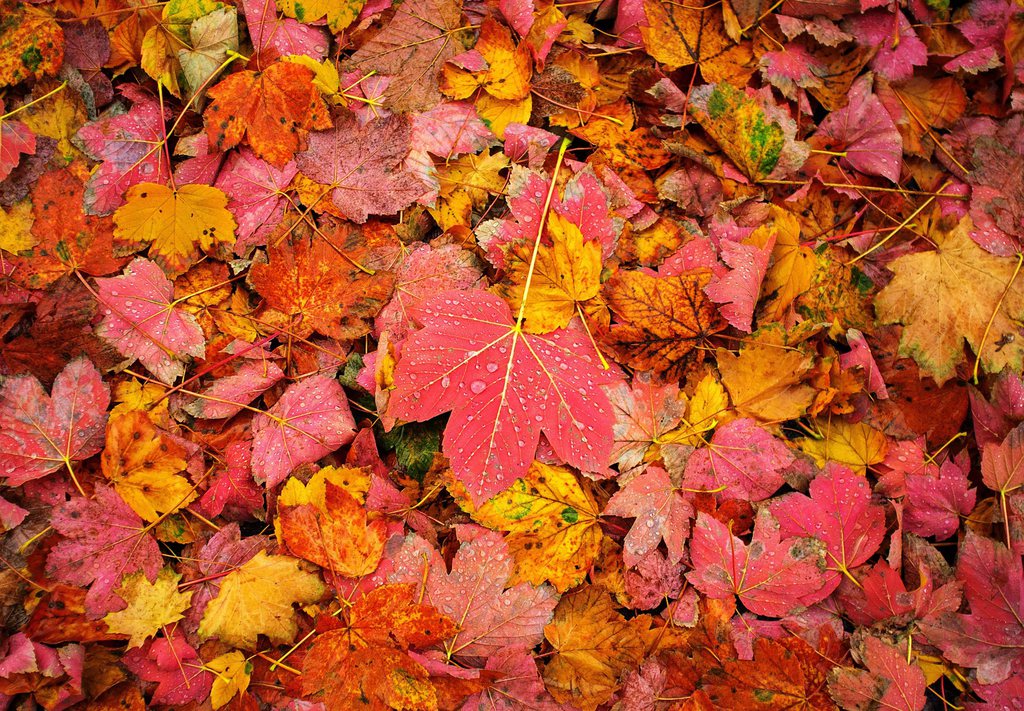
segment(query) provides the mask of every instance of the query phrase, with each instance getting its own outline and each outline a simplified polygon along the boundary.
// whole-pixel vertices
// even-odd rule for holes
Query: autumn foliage
[[[684,0],[0,0],[0,709],[561,710],[612,711],[1017,709],[1024,701],[1024,7],[1019,0]]]

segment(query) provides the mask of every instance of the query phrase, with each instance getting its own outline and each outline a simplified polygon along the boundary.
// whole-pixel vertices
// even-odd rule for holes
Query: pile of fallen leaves
[[[0,708],[390,709],[1019,709],[1024,697],[1024,7],[1019,0],[602,0],[0,0],[0,615]]]

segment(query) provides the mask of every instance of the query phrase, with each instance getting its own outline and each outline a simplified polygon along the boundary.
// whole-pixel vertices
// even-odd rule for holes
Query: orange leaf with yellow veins
[[[560,214],[551,212],[545,225],[551,244],[541,244],[538,250],[526,306],[525,331],[532,333],[547,333],[567,326],[574,316],[581,314],[605,315],[603,326],[607,326],[607,310],[600,301],[602,258],[601,244],[592,240],[585,241],[579,228]],[[533,251],[533,243],[522,241],[511,246],[508,253],[506,279],[497,286],[498,292],[509,301],[515,312],[520,307]]]
[[[560,593],[582,583],[599,552],[603,535],[599,524],[600,510],[593,496],[581,486],[575,475],[568,469],[534,461],[524,477],[519,479],[507,490],[498,494],[471,514],[475,521],[491,529],[507,531],[506,541],[516,564],[508,584],[526,581],[536,586],[549,581]]]
[[[698,65],[705,80],[711,82],[730,81],[742,86],[753,71],[753,54],[748,44],[735,44],[726,35],[721,9],[716,2],[698,0],[686,4],[656,0],[645,0],[644,7],[647,23],[639,28],[646,49],[654,59],[670,68]]]
[[[257,155],[278,168],[283,167],[297,151],[305,149],[308,130],[322,130],[332,126],[327,107],[313,83],[314,73],[308,67],[292,62],[276,62],[261,72],[246,70],[230,75],[208,91],[213,102],[204,114],[207,135],[212,146],[220,150],[227,150],[238,145],[245,139]]]
[[[281,507],[278,520],[282,539],[292,553],[316,564],[337,575],[356,577],[373,573],[381,559],[387,534],[385,520],[379,517],[369,521],[366,509],[354,498],[342,488],[327,481],[323,508],[311,503]]]
[[[704,353],[699,348],[709,336],[725,328],[726,324],[711,301],[704,295],[704,287],[710,282],[711,272],[704,270],[696,270],[678,276],[662,277],[639,271],[620,271],[605,284],[605,297],[617,320],[603,341],[619,362],[637,370],[653,370],[667,380],[677,380],[683,376],[692,362],[701,362]]]
[[[347,245],[336,245],[336,235],[319,234],[309,238],[295,235],[268,248],[269,262],[253,264],[250,277],[255,290],[266,299],[268,309],[262,320],[288,329],[295,337],[304,338],[315,332],[338,339],[355,339],[369,332],[371,326],[363,320],[374,317],[391,296],[394,278],[390,272],[367,273],[356,266],[366,253],[365,246],[346,249]]]
[[[107,426],[106,446],[101,458],[103,473],[113,484],[118,493],[139,516],[148,521],[154,521],[164,514],[174,512],[188,505],[197,495],[189,480],[180,474],[186,470],[185,449],[158,430],[144,411],[132,410],[111,418]]]
[[[200,252],[215,253],[227,258],[235,241],[235,221],[227,206],[227,197],[220,189],[206,185],[187,184],[175,189],[156,183],[141,183],[129,189],[125,203],[114,214],[115,254],[131,254],[149,245],[149,255],[167,273],[174,276],[184,273],[200,258]]]
[[[716,356],[722,380],[738,413],[766,422],[779,422],[803,416],[815,398],[815,389],[803,381],[809,378],[814,358],[797,350],[775,345],[754,343],[746,346],[736,355],[723,349],[718,350]]]
[[[553,649],[553,655],[542,672],[546,686],[557,701],[578,708],[592,710],[609,700],[620,684],[619,679],[622,674],[639,663],[645,652],[645,645],[640,635],[642,618],[627,620],[616,610],[608,593],[604,588],[589,586],[563,597],[556,608],[553,619],[545,628],[545,637]]]

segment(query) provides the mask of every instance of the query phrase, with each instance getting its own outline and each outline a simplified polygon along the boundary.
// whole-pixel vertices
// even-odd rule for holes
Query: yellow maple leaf
[[[645,47],[655,60],[672,68],[698,65],[704,78],[709,82],[729,81],[738,85],[745,84],[753,70],[753,55],[749,43],[735,44],[726,34],[721,8],[714,2],[692,2],[687,4],[655,0],[645,0],[644,6],[647,22],[639,27]]]
[[[56,154],[66,161],[71,161],[82,156],[81,152],[73,143],[78,131],[88,119],[88,113],[84,102],[78,92],[66,87],[62,90],[55,80],[47,80],[39,83],[34,89],[34,94],[41,97],[52,91],[52,96],[33,104],[17,116],[37,135],[57,140]]]
[[[987,372],[996,373],[1007,367],[1018,373],[1024,366],[1024,339],[1020,334],[1020,325],[1024,317],[1024,281],[1013,258],[997,256],[983,250],[969,237],[974,228],[970,217],[965,217],[950,229],[939,223],[928,230],[929,239],[936,244],[937,249],[901,256],[888,264],[895,277],[877,296],[874,304],[881,323],[903,323],[904,327],[900,341],[900,354],[913,357],[922,370],[942,385],[952,376],[963,357],[963,341],[967,341]]]
[[[324,586],[317,574],[306,572],[300,560],[289,556],[269,555],[260,550],[255,556],[223,579],[218,595],[207,606],[198,630],[199,637],[204,641],[214,636],[226,644],[245,649],[255,649],[258,635],[265,635],[274,644],[287,644],[293,641],[298,628],[293,603],[309,604],[318,600],[324,592]]]
[[[601,245],[591,240],[585,241],[579,228],[560,214],[552,212],[548,215],[546,229],[552,245],[540,244],[527,299],[525,330],[532,333],[547,333],[566,326],[577,313],[595,312],[595,315],[605,314],[603,327],[607,325],[607,310],[600,299],[602,260]],[[526,241],[513,245],[509,251],[507,280],[498,286],[499,293],[511,303],[513,311],[519,311],[533,252],[533,242]]]
[[[205,667],[215,675],[210,694],[211,705],[215,709],[222,707],[237,695],[243,694],[248,689],[253,666],[244,656],[241,652],[236,650],[219,656],[207,663]]]
[[[128,648],[138,647],[164,627],[182,619],[191,602],[192,591],[178,592],[178,581],[182,578],[171,567],[160,569],[155,583],[150,583],[143,572],[137,572],[125,577],[117,594],[129,604],[124,610],[109,613],[104,618],[110,633],[129,635]]]
[[[762,286],[763,292],[768,295],[762,308],[762,318],[766,321],[778,321],[783,320],[794,300],[810,288],[816,262],[812,250],[800,244],[800,223],[795,215],[776,206],[771,206],[772,221],[756,229],[746,241],[763,248],[774,234],[775,244],[772,253],[772,264],[767,273]]]
[[[158,430],[145,411],[131,410],[114,416],[108,421],[105,447],[101,459],[103,473],[113,484],[118,493],[133,510],[146,521],[156,521],[161,515],[179,510],[196,498],[197,493],[187,478],[180,475],[186,468],[185,450]]]
[[[525,580],[535,586],[549,581],[560,593],[582,583],[600,550],[603,533],[599,525],[600,509],[592,495],[582,488],[575,475],[568,468],[551,466],[535,461],[524,477],[519,479],[507,490],[490,499],[472,514],[475,521],[491,529],[507,531],[506,541],[515,560],[515,567],[508,586]]]
[[[743,348],[738,356],[722,348],[715,352],[722,380],[739,414],[766,422],[779,422],[803,416],[815,398],[815,389],[804,382],[813,365],[813,358],[795,349],[770,344],[752,343]]]
[[[235,240],[235,221],[227,206],[227,197],[220,189],[205,185],[184,185],[177,189],[154,183],[142,183],[129,188],[125,203],[114,214],[115,228],[116,252],[121,255],[137,251],[149,245],[149,256],[171,275],[176,276],[184,272],[199,259],[201,249],[205,252],[215,252],[228,259]]]
[[[839,463],[862,475],[866,473],[867,467],[884,460],[887,449],[887,440],[884,434],[863,423],[851,423],[842,419],[833,419],[817,418],[813,423],[821,438],[804,438],[797,441],[800,449],[813,457],[818,467],[824,467],[827,462]]]
[[[501,25],[492,18],[487,18],[481,26],[479,36],[474,49],[485,61],[485,67],[476,71],[451,63],[445,64],[442,73],[441,92],[459,100],[469,98],[480,88],[493,98],[505,101],[516,101],[524,99],[529,95],[532,72],[532,59],[529,47],[525,42],[516,47],[509,29]]]
[[[333,34],[348,28],[359,15],[366,0],[278,0],[278,9],[286,15],[305,23],[311,23],[322,18],[326,17],[328,26]]]
[[[370,474],[367,468],[325,466],[318,470],[305,484],[294,476],[287,480],[278,498],[278,506],[297,506],[305,504],[312,504],[321,510],[326,509],[326,486],[328,482],[342,488],[360,503],[364,503],[366,494],[370,485]]]

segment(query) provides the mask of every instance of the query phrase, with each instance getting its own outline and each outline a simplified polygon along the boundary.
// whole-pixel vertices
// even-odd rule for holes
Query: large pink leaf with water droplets
[[[957,561],[956,577],[962,582],[970,608],[970,614],[946,614],[935,620],[923,620],[921,626],[929,641],[943,650],[947,659],[955,663],[975,669],[979,681],[984,684],[994,684],[1007,678],[1024,660],[1024,578],[1021,557],[1011,552],[1002,544],[980,535],[967,528]]]
[[[736,595],[749,611],[755,614],[776,617],[785,616],[795,609],[823,598],[825,555],[824,544],[811,538],[781,538],[778,523],[765,508],[758,513],[751,544],[747,544],[732,534],[724,523],[705,513],[699,513],[690,545],[691,562],[694,569],[685,576],[699,591],[712,598],[726,598]]]
[[[252,425],[253,435],[252,470],[257,480],[272,488],[282,481],[299,465],[314,462],[351,441],[355,435],[355,424],[343,389],[335,379],[322,375],[314,375],[290,386],[271,409],[254,417]]]
[[[122,94],[134,103],[127,113],[108,116],[88,124],[78,131],[78,136],[92,156],[102,162],[89,181],[85,194],[86,211],[93,214],[108,214],[124,203],[123,197],[128,188],[142,182],[164,183],[170,173],[166,158],[166,151],[161,149],[164,139],[164,121],[167,115],[154,97],[132,84],[124,84],[119,88]]]
[[[732,421],[718,428],[708,446],[695,451],[688,461],[684,476],[684,486],[690,490],[721,491],[721,497],[745,499],[760,501],[772,495],[784,484],[783,472],[792,464],[794,457],[784,443],[749,419],[744,418]]]
[[[830,465],[824,474],[819,475],[810,484],[810,497],[800,493],[790,493],[772,502],[769,508],[779,521],[782,536],[807,536],[819,539],[826,544],[828,570],[825,575],[826,582],[825,589],[829,593],[838,586],[844,573],[868,561],[881,544],[886,532],[884,507],[871,502],[871,490],[865,478],[855,474],[845,467]]]
[[[319,61],[327,55],[328,41],[323,29],[301,23],[294,19],[280,17],[275,0],[242,0],[241,5],[251,39],[257,54],[264,66],[279,57],[290,55],[307,55]]]
[[[228,207],[237,221],[235,253],[244,257],[253,247],[266,244],[267,237],[281,222],[287,200],[283,192],[298,172],[294,161],[290,161],[279,169],[257,157],[250,148],[244,147],[236,153],[232,153],[218,176],[215,186],[223,191],[229,198]]]
[[[834,700],[849,711],[870,711],[881,708],[896,711],[919,711],[925,706],[925,677],[921,667],[908,661],[906,652],[896,648],[874,636],[866,636],[859,648],[860,658],[866,669],[839,667],[830,673],[829,690]]]
[[[157,543],[138,516],[111,487],[97,487],[93,499],[77,497],[57,507],[51,519],[51,526],[64,537],[49,553],[46,566],[47,574],[62,582],[81,586],[92,584],[85,599],[86,612],[94,618],[123,605],[115,593],[125,575],[142,571],[152,583],[163,563]]]
[[[839,164],[848,166],[867,175],[879,175],[895,182],[899,180],[901,167],[903,142],[898,130],[881,102],[871,90],[871,77],[865,74],[855,82],[848,93],[849,103],[844,107],[826,116],[819,125],[818,136],[828,138],[833,149],[846,152]]]
[[[601,386],[613,383],[616,378],[597,364],[597,355],[583,333],[565,328],[540,337],[517,330],[508,305],[498,297],[485,291],[447,291],[411,313],[425,327],[407,339],[395,374],[389,414],[402,419],[423,421],[451,410],[442,449],[450,461],[455,474],[478,504],[505,489],[525,473],[536,452],[542,431],[561,460],[588,473],[605,474],[612,446],[613,416],[608,398]]]
[[[102,449],[106,420],[105,413],[110,399],[109,390],[95,367],[84,357],[70,362],[53,382],[52,395],[47,395],[39,381],[32,375],[16,376],[6,381],[0,391],[0,474],[9,486],[17,486],[94,455]]]
[[[690,519],[694,514],[693,506],[681,494],[664,469],[652,466],[629,482],[610,499],[603,514],[635,518],[634,523],[625,537],[623,548],[623,559],[627,566],[636,566],[642,558],[657,547],[663,539],[669,552],[669,563],[676,563],[682,558],[685,540],[689,534]]]
[[[915,67],[928,65],[927,47],[919,38],[905,15],[897,9],[895,17],[891,11],[878,9],[850,18],[843,24],[854,36],[858,43],[865,47],[878,48],[870,66],[877,74],[892,82],[904,81],[912,77]]]
[[[103,307],[104,317],[97,330],[98,334],[108,340],[127,358],[136,359],[160,380],[169,384],[183,375],[187,356],[202,358],[205,353],[205,340],[202,330],[193,315],[172,305],[174,299],[172,283],[155,263],[143,258],[137,258],[126,267],[123,276],[96,280],[100,302]]]
[[[461,545],[453,560],[450,574],[438,550],[415,534],[409,535],[394,560],[394,570],[388,581],[411,583],[418,585],[417,598],[460,623],[460,630],[446,644],[455,651],[455,658],[465,660],[484,659],[502,650],[530,650],[541,641],[544,625],[550,621],[557,599],[555,591],[547,584],[535,587],[528,583],[520,583],[506,589],[506,583],[512,571],[513,562],[502,534],[473,525],[456,526]]]

